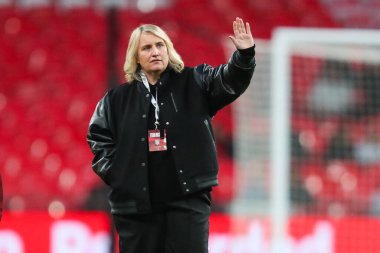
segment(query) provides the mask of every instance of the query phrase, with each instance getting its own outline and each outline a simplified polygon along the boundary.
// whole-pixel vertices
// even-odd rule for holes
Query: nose
[[[157,47],[153,47],[152,54],[154,56],[155,56],[159,55],[159,51]]]

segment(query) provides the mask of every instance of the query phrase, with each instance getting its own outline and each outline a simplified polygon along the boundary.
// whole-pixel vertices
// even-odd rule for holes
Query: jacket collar
[[[169,83],[168,81],[170,77],[170,75],[175,71],[168,67],[161,75],[159,79],[156,84],[159,90],[165,90],[169,87]],[[137,81],[139,91],[144,93],[148,92],[147,88],[145,86],[142,81]]]

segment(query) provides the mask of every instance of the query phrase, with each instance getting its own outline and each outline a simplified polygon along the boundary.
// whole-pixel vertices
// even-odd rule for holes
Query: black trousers
[[[114,215],[113,218],[115,226],[119,236],[119,247],[120,253],[208,253],[209,219],[211,211],[210,204],[211,200],[209,192],[205,193],[200,193],[182,200],[173,201],[166,204],[164,209],[160,211],[147,214],[121,215]]]

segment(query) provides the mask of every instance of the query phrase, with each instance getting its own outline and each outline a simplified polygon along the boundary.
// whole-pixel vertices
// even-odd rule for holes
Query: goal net
[[[322,253],[339,252],[375,252],[380,250],[380,245],[371,237],[380,227],[374,225],[373,217],[380,214],[380,35],[379,31],[361,30],[323,29],[279,29],[274,34],[271,42],[257,41],[257,68],[251,85],[245,94],[234,104],[235,181],[235,197],[231,210],[233,214],[269,217],[270,234],[267,250],[273,252]],[[308,243],[299,239],[309,234]],[[313,243],[310,234],[314,233],[315,239]]]

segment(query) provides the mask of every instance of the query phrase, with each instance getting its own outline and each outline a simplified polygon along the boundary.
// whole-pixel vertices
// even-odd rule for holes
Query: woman
[[[90,123],[87,138],[90,146],[95,156],[92,165],[94,170],[111,188],[109,200],[115,225],[119,235],[119,243],[120,253],[208,253],[208,242],[210,207],[210,190],[219,183],[217,179],[218,169],[216,149],[211,123],[211,119],[219,110],[233,101],[243,93],[249,84],[255,68],[254,49],[254,41],[248,23],[244,24],[243,19],[237,18],[233,23],[234,35],[229,37],[237,49],[227,63],[214,68],[206,64],[199,65],[193,68],[185,67],[181,58],[175,50],[170,39],[162,29],[154,25],[142,25],[132,32],[127,50],[126,61],[124,67],[127,83],[111,90],[99,101]]]

